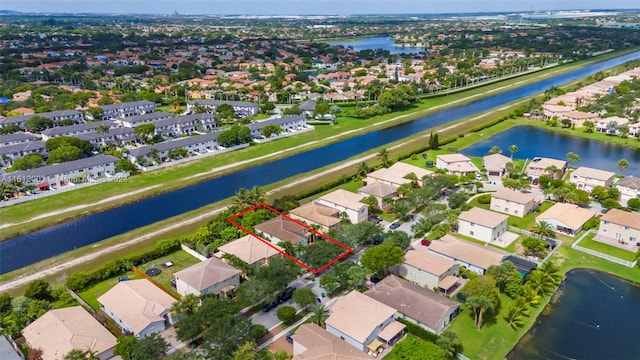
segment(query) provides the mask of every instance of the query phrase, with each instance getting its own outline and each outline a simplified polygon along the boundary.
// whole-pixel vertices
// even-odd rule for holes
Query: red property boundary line
[[[300,266],[316,275],[335,263],[353,252],[353,250],[347,246],[333,239],[286,215],[264,203],[260,203],[252,207],[236,214],[227,219],[229,223],[248,234],[261,241],[291,260]],[[260,208],[265,208],[289,220],[332,243],[346,250],[338,256],[319,268],[315,269],[302,262],[296,258],[277,248],[270,242],[262,238],[253,232],[245,228],[236,222],[235,219],[249,212],[250,212]]]

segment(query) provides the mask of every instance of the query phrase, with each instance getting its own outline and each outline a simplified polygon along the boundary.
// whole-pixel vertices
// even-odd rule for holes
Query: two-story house
[[[636,212],[629,212],[618,209],[612,209],[600,218],[600,225],[597,236],[593,239],[611,245],[624,248],[631,251],[635,251],[640,244],[640,214]]]
[[[576,184],[576,188],[589,192],[596,186],[601,186],[608,188],[612,186],[614,179],[615,173],[608,171],[586,167],[580,167],[572,172],[568,182]]]
[[[327,194],[326,194],[315,200],[318,203],[338,210],[345,213],[353,224],[359,223],[368,219],[368,206],[362,203],[361,201],[364,197],[361,195],[356,194],[343,189],[339,189]]]
[[[480,208],[474,207],[467,211],[462,211],[458,217],[458,233],[480,240],[487,242],[495,241],[506,232],[508,227],[507,224],[508,216],[503,214],[498,213]]]
[[[532,179],[536,179],[543,175],[549,176],[551,178],[559,179],[563,178],[569,164],[566,161],[549,158],[535,157],[527,165],[525,171],[528,177]]]
[[[174,277],[176,284],[176,291],[184,296],[191,294],[198,296],[205,294],[221,295],[229,295],[236,289],[240,282],[240,277],[241,271],[235,268],[216,257],[211,258],[186,268],[175,273]]]
[[[541,199],[537,196],[531,193],[525,193],[504,188],[491,194],[491,198],[490,209],[494,211],[503,213],[519,217],[523,217],[528,214],[540,203]]]

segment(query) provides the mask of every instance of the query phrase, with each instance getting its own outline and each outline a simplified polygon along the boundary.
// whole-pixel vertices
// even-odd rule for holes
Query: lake
[[[582,160],[576,166],[586,166],[619,173],[616,163],[621,159],[626,159],[629,163],[629,167],[622,172],[623,175],[629,175],[640,176],[640,149],[605,142],[570,136],[546,130],[532,126],[517,126],[495,135],[462,150],[462,153],[468,156],[483,156],[494,146],[500,147],[505,155],[510,156],[508,150],[510,145],[514,144],[518,146],[518,152],[513,156],[522,159],[531,159],[536,156],[553,158],[565,160],[567,152],[573,152],[579,155]],[[640,142],[640,140],[630,139],[628,141]]]
[[[638,335],[640,331],[640,285],[599,271],[581,269],[570,271],[547,307],[538,318],[534,325],[507,356],[508,360],[533,359],[640,359],[640,343]]]
[[[379,37],[371,37],[363,38],[353,41],[349,41],[329,42],[328,44],[336,46],[352,47],[355,51],[380,49],[387,50],[392,54],[411,53],[417,53],[424,50],[424,47],[416,48],[418,47],[408,47],[404,48],[395,46],[395,41],[391,38],[387,36],[381,36]]]

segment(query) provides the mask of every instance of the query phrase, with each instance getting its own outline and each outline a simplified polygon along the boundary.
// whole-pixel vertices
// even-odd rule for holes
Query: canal
[[[375,50],[380,49],[389,51],[392,54],[417,53],[424,50],[424,46],[420,48],[416,47],[399,47],[395,45],[395,41],[390,37],[386,36],[380,36],[376,37],[368,37],[352,41],[347,41],[329,42],[328,44],[337,46],[352,47],[355,51],[368,50]]]
[[[240,188],[247,188],[267,185],[303,173],[341,161],[364,152],[447,123],[478,114],[514,101],[539,93],[552,86],[559,86],[640,57],[639,51],[605,61],[467,104],[445,110],[396,126],[361,135],[336,143],[220,177],[201,183],[105,211],[0,242],[0,274],[21,268],[56,255],[84,246],[190,211],[231,196]]]
[[[638,340],[640,312],[640,285],[599,271],[580,269],[568,272],[565,279],[545,310],[537,319],[534,325],[507,356],[508,360],[548,359],[640,359],[640,344]]]
[[[464,155],[476,157],[486,155],[493,146],[498,146],[506,156],[510,156],[508,149],[511,144],[518,146],[518,152],[514,154],[515,158],[532,160],[536,156],[553,158],[565,160],[568,152],[573,152],[579,155],[582,160],[574,166],[586,166],[619,173],[626,175],[640,176],[640,149],[609,143],[580,138],[542,129],[534,126],[518,126],[497,134],[461,150]],[[615,165],[621,159],[627,159],[629,167],[621,172]],[[635,138],[628,141],[639,142]]]

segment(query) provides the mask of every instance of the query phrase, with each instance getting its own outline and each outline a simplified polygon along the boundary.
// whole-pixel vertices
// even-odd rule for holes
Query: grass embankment
[[[570,136],[577,137],[604,142],[616,144],[628,147],[640,148],[640,139],[632,138],[622,138],[618,136],[607,135],[607,134],[597,132],[587,133],[584,128],[564,128],[556,126],[556,127],[549,126],[543,121],[532,121],[527,122],[528,125],[535,126],[545,130],[563,134]]]
[[[106,183],[3,208],[0,208],[0,216],[5,226],[0,235],[0,239],[6,239],[78,217],[101,211],[186,186],[215,177],[261,162],[278,159],[313,147],[317,147],[362,133],[408,121],[445,108],[460,105],[494,93],[498,93],[546,78],[570,71],[632,51],[628,50],[619,52],[606,54],[596,58],[577,62],[503,81],[454,94],[426,99],[407,109],[367,120],[359,120],[346,117],[341,118],[336,126],[317,126],[315,131],[233,152],[199,160],[135,176],[126,183]],[[210,169],[229,165],[228,169],[210,173]],[[121,194],[128,195],[115,199],[110,198]],[[259,157],[277,153],[267,159]],[[397,151],[406,151],[401,146]]]

